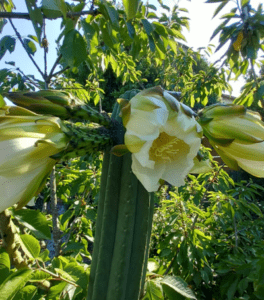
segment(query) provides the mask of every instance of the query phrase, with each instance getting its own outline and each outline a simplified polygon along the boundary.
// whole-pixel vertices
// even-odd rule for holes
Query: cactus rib
[[[123,156],[123,161],[121,183],[119,201],[118,216],[116,232],[114,254],[113,254],[111,271],[108,289],[107,300],[125,300],[126,280],[129,271],[133,236],[133,231],[135,219],[136,204],[138,181],[131,169],[132,160],[131,157],[131,153],[128,153]]]

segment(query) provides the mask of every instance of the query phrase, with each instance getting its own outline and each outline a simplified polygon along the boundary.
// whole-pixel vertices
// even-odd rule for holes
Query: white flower
[[[194,160],[200,147],[201,141],[202,129],[194,118],[192,110],[183,104],[178,102],[174,97],[160,87],[154,87],[141,92],[131,99],[128,105],[122,108],[122,113],[123,123],[126,128],[125,139],[125,144],[130,152],[132,152],[132,170],[148,192],[158,191],[160,178],[175,186],[179,186],[184,185],[184,179],[194,165]]]
[[[66,136],[62,130],[63,126],[58,118],[38,115],[22,108],[16,107],[6,107],[1,109],[0,118],[0,212],[17,203],[19,207],[23,206],[39,193],[43,187],[47,178],[56,162],[51,156],[56,154],[65,149],[68,141]]]

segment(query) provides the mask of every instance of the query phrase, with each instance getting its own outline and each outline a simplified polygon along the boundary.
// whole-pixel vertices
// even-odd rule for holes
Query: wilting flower
[[[13,205],[18,203],[18,207],[22,207],[41,191],[47,178],[56,162],[57,161],[49,157],[63,150],[67,146],[68,140],[63,131],[67,131],[59,119],[54,117],[49,117],[38,115],[20,107],[5,107],[0,109],[0,212]]]
[[[194,114],[192,110],[183,104],[178,102],[174,97],[160,87],[154,87],[141,92],[131,99],[127,105],[122,108],[121,112],[123,123],[126,128],[125,139],[125,144],[130,152],[132,152],[132,170],[137,177],[141,182],[148,192],[157,191],[160,179],[165,180],[171,184],[177,186],[184,185],[184,179],[194,165],[194,160],[200,147],[201,141],[202,129],[194,118]]]
[[[264,177],[264,124],[261,120],[259,114],[248,110],[242,106],[238,105],[225,105],[217,104],[204,109],[200,114],[200,124],[202,125],[205,136],[209,139],[210,144],[214,147],[225,163],[232,169],[237,170],[240,168],[257,177]]]

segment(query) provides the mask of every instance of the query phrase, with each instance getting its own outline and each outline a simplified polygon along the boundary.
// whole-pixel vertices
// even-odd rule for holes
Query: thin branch
[[[56,72],[54,75],[53,73],[59,62],[62,57],[62,54],[60,54],[56,60],[50,71],[50,72],[47,78],[46,77],[46,81],[49,85],[51,78],[51,77],[55,76]],[[60,70],[59,72],[61,72]]]
[[[29,13],[23,13],[5,12],[0,12],[0,18],[15,19],[20,19],[31,20]],[[98,10],[96,8],[95,10],[91,10],[78,12],[67,12],[66,16],[69,18],[76,17],[84,15],[95,15],[99,14]],[[48,17],[44,15],[43,14],[43,19],[48,19]],[[61,18],[63,17],[62,15],[56,18]]]
[[[16,68],[16,70],[22,74],[29,82],[37,88],[39,89],[39,87],[34,81],[33,82],[31,78],[26,75],[25,74],[22,70],[19,69],[21,68]]]
[[[56,186],[55,167],[53,167],[50,177],[50,191],[51,203],[52,213],[53,233],[53,240],[54,244],[55,254],[56,257],[59,256],[60,252],[60,232],[58,224],[58,216],[57,203]]]
[[[45,89],[48,89],[47,74],[47,58],[48,44],[46,34],[46,24],[44,19],[43,21],[43,31],[44,35],[43,37],[42,44],[44,51],[44,77],[45,85]]]
[[[11,19],[10,18],[10,23],[18,38],[26,52],[33,63],[43,78],[45,80],[43,72],[41,70],[35,61],[32,56],[27,50],[24,44],[21,36],[19,32],[18,32]]]
[[[236,222],[235,217],[235,215],[233,219],[235,234],[235,243],[236,249],[238,246],[238,235]]]
[[[63,73],[65,71],[71,67],[68,66],[63,69],[53,74],[52,77],[54,77],[58,75]]]
[[[43,268],[40,266],[38,261],[36,259],[36,263],[38,267],[38,270],[42,270],[41,271],[46,273],[52,276],[53,277],[54,277],[53,279],[64,281],[76,287],[79,287],[79,285],[74,282],[62,277],[58,274],[52,272],[44,268]]]

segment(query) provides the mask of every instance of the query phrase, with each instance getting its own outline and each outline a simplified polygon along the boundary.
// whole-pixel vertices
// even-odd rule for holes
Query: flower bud
[[[13,205],[18,203],[18,208],[22,207],[41,191],[56,161],[50,157],[66,148],[68,139],[65,133],[66,129],[58,118],[38,115],[23,108],[17,107],[5,107],[0,109],[0,190],[0,212]]]
[[[199,122],[203,128],[204,133],[211,144],[221,157],[226,164],[232,169],[238,170],[240,168],[257,177],[264,177],[264,124],[258,114],[252,111],[247,110],[242,106],[229,104],[229,105],[216,104],[210,107],[206,108],[199,114],[200,118]]]

